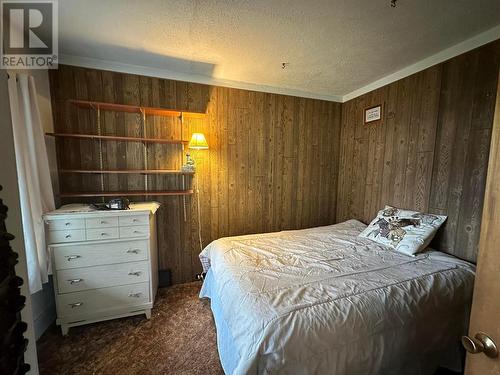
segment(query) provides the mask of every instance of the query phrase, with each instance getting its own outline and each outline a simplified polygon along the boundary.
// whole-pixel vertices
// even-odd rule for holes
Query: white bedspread
[[[454,368],[460,367],[459,344],[460,335],[465,333],[474,279],[474,266],[442,253],[429,251],[414,257],[398,253],[374,242],[356,235],[366,226],[354,219],[340,224],[303,230],[223,238],[210,243],[199,256],[210,267],[199,297],[210,297],[216,325],[219,353],[226,374],[420,374],[431,373],[438,364]]]

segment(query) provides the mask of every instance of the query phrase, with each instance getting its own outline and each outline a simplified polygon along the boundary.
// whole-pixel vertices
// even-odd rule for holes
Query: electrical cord
[[[200,251],[204,250],[203,249],[202,237],[201,218],[200,196],[199,185],[197,179],[199,178],[195,177],[194,176],[194,181],[195,189],[197,200],[197,206],[198,226],[198,240],[199,238]]]

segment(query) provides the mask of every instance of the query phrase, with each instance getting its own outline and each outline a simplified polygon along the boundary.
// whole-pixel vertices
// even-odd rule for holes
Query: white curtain
[[[37,100],[37,96],[34,78],[26,74],[14,74],[10,73],[8,85],[11,110],[19,188],[20,194],[22,219],[28,270],[29,286],[30,292],[34,293],[42,289],[42,283],[47,282],[50,262],[45,242],[44,225],[42,218],[42,214],[55,208],[53,192],[51,183],[47,153]]]

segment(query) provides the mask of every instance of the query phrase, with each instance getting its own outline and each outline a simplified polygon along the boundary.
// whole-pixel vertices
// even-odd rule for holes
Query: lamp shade
[[[188,145],[188,148],[197,150],[208,149],[208,144],[203,133],[193,133],[190,141]]]

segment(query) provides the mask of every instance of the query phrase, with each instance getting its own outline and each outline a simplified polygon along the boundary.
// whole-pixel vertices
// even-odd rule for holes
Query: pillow
[[[397,251],[409,255],[413,255],[425,249],[429,244],[439,228],[447,218],[446,216],[419,213],[419,212],[401,209],[390,206],[386,206],[383,210],[379,211],[376,218],[359,235],[387,246],[391,247]]]

